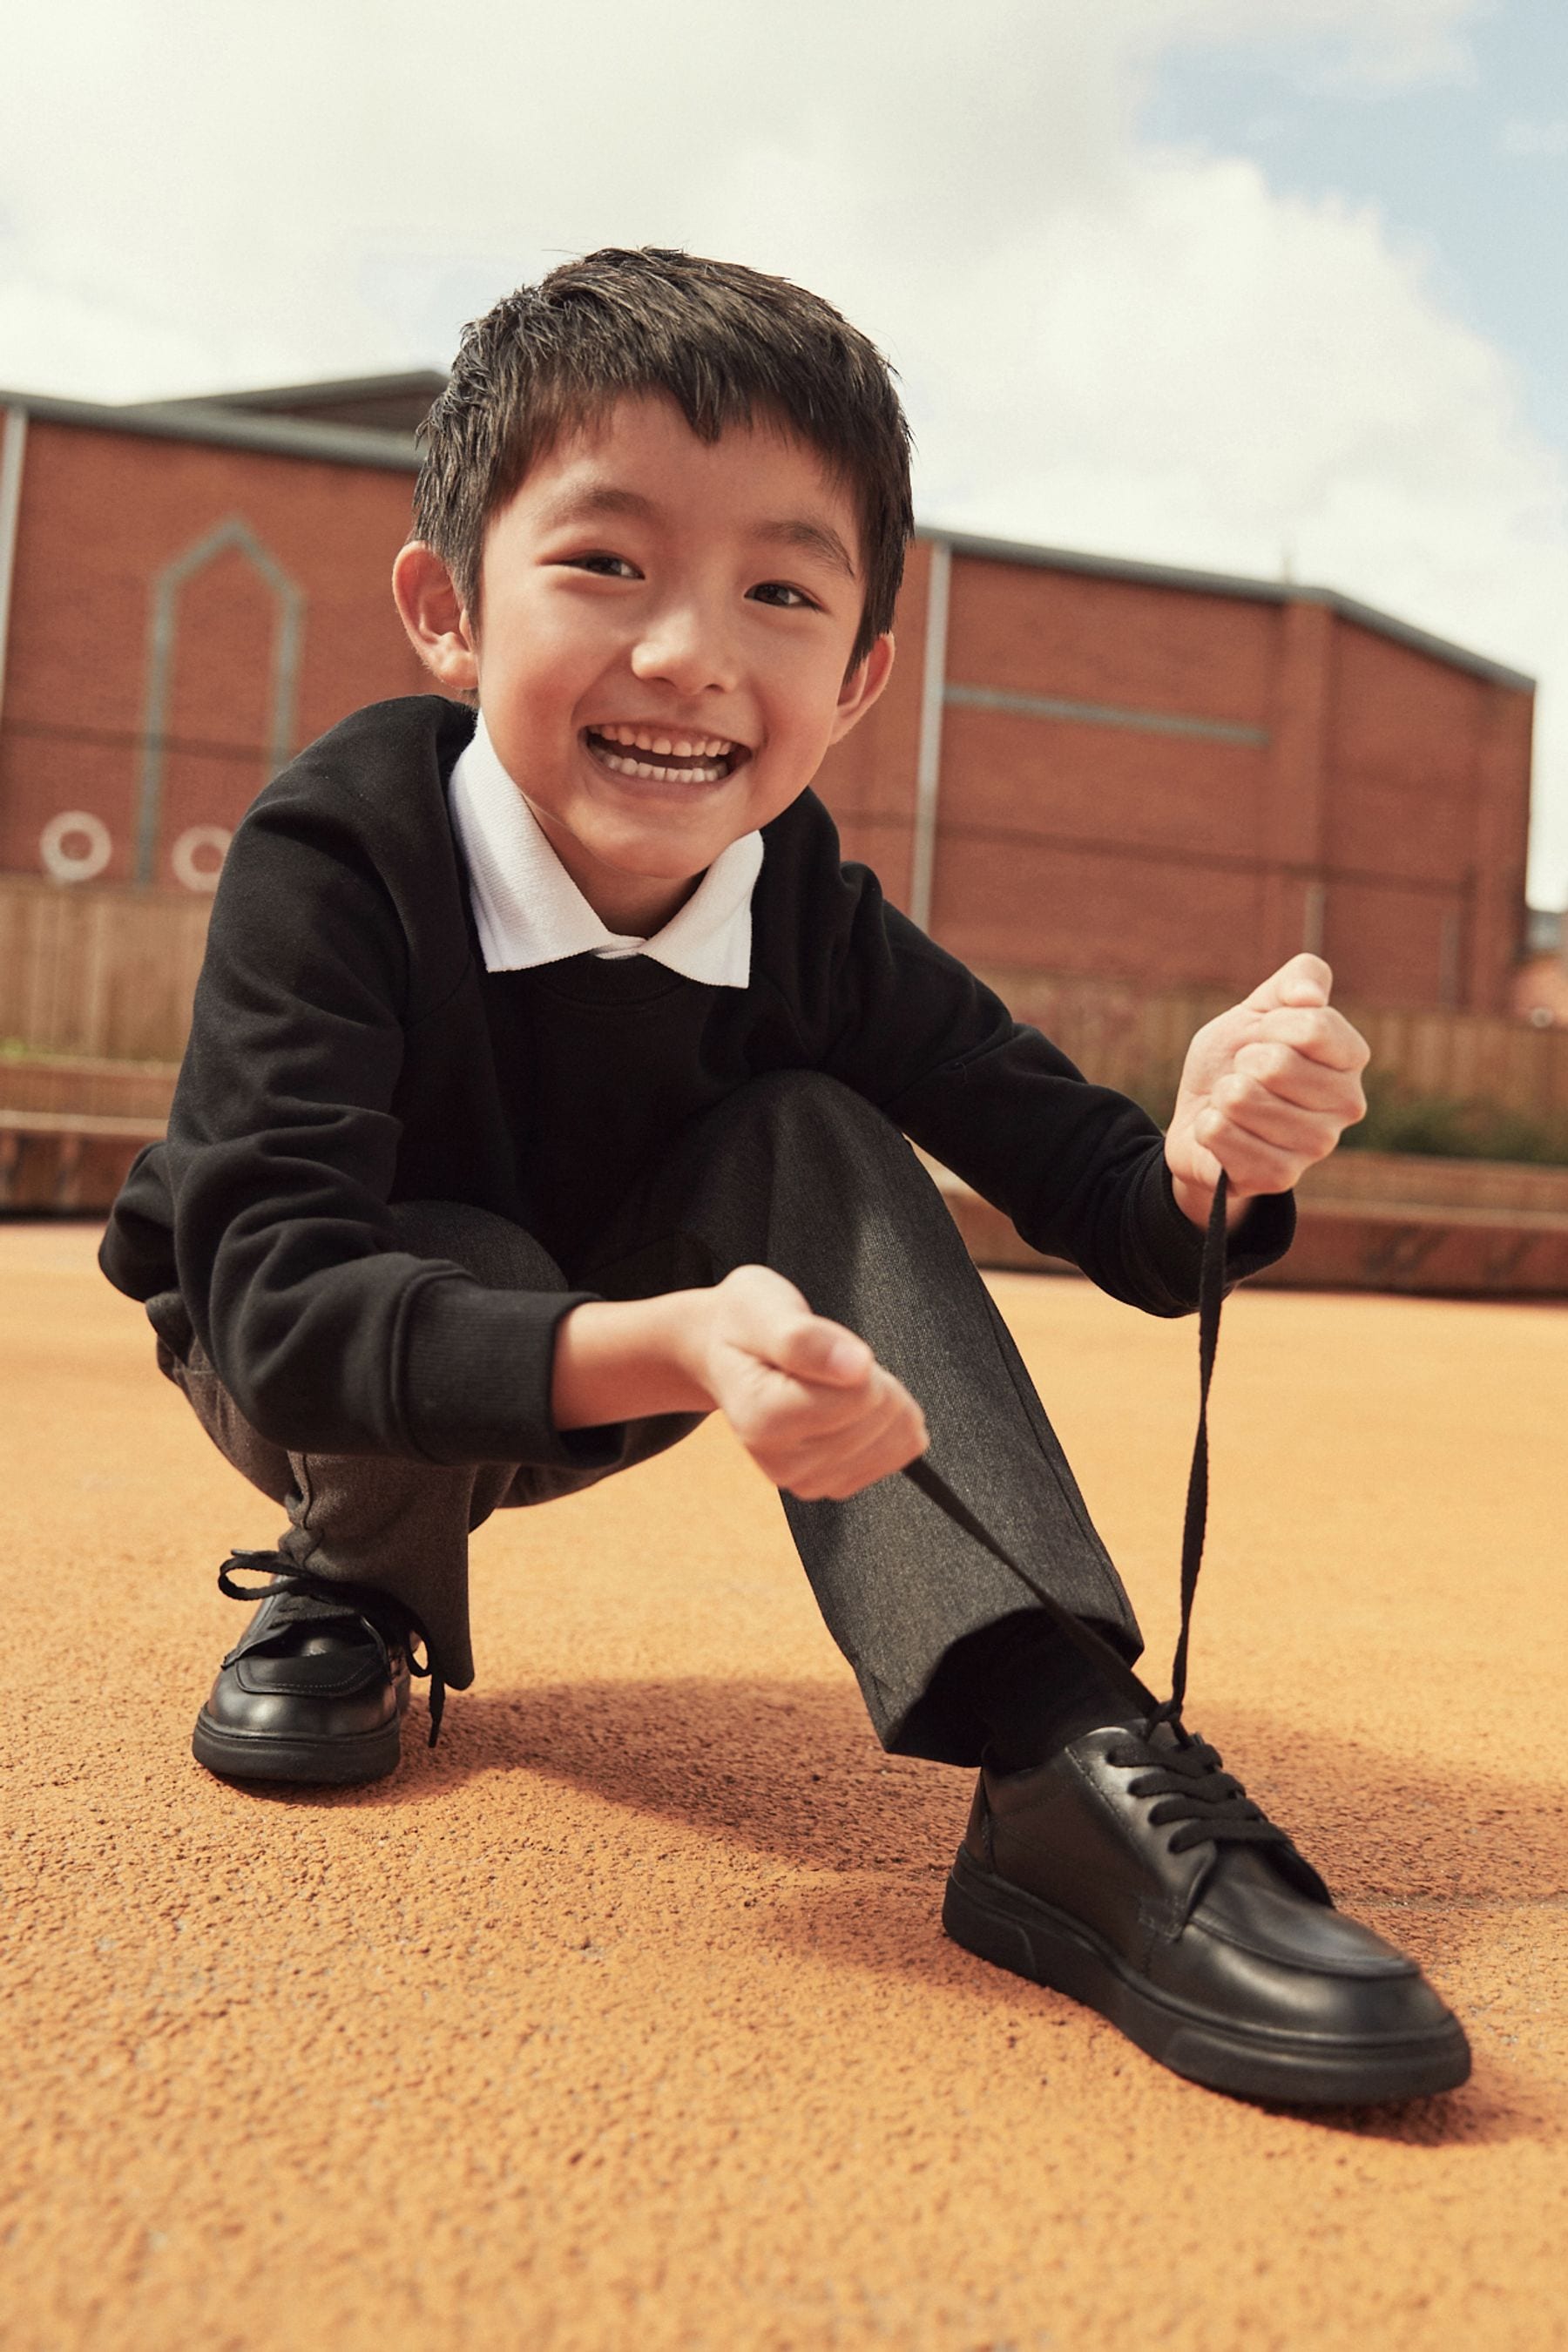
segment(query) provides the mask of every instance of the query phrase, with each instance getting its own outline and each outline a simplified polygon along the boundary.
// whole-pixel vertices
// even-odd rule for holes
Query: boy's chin
[[[681,829],[679,836],[613,835],[588,845],[598,865],[626,879],[675,886],[697,880],[740,833],[716,827]],[[741,833],[752,829],[742,825]]]

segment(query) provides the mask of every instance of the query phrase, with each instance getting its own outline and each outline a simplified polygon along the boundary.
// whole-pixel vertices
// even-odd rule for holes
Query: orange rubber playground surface
[[[97,1277],[88,1227],[0,1227],[4,1489],[4,2137],[0,2143],[1,2337],[9,2352],[1057,2352],[1560,2347],[1568,2342],[1568,1742],[1562,1686],[1568,1649],[1568,1309],[1267,1292],[1231,1299],[1215,1387],[1215,1499],[1188,1714],[1315,1859],[1343,1902],[1418,1956],[1467,2021],[1477,2057],[1471,2084],[1447,2098],[1362,2115],[1257,2110],[1180,2084],[1068,2000],[990,1969],[942,1940],[936,1909],[968,1798],[967,1775],[881,1756],[814,1609],[771,1493],[721,1426],[585,1497],[494,1521],[475,1544],[479,1685],[453,1698],[440,1748],[426,1751],[419,1696],[400,1775],[363,1792],[241,1795],[189,1759],[190,1719],[243,1615],[212,1583],[230,1544],[269,1544],[275,1517],[223,1465],[156,1371],[140,1318]],[[1006,1276],[995,1286],[1142,1610],[1162,1683],[1174,1622],[1177,1534],[1195,1382],[1194,1327],[1149,1322],[1074,1282]]]

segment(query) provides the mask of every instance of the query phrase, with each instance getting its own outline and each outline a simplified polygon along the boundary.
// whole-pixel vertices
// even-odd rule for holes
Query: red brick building
[[[900,661],[888,696],[823,771],[850,853],[874,863],[891,894],[966,960],[987,967],[1123,976],[1150,986],[1245,986],[1303,944],[1323,949],[1346,994],[1363,1003],[1506,1011],[1522,944],[1533,686],[1528,678],[1328,592],[922,532],[900,606]],[[0,871],[53,874],[61,883],[209,889],[228,831],[281,758],[361,703],[424,685],[389,602],[387,572],[407,526],[416,422],[441,379],[425,374],[124,409],[0,395]]]

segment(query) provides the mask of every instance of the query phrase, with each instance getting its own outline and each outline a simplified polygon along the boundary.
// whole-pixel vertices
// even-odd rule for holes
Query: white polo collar
[[[487,971],[523,971],[585,953],[611,961],[643,954],[694,982],[743,989],[749,984],[752,940],[751,901],[764,854],[762,835],[754,831],[729,845],[709,867],[696,891],[658,932],[647,940],[609,931],[573,881],[515,782],[499,759],[480,715],[471,741],[455,763],[449,786],[452,818],[468,866],[471,901]]]

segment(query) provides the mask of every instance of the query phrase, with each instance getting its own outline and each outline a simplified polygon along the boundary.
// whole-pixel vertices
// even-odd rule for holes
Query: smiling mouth
[[[747,747],[731,740],[625,725],[584,730],[584,741],[595,759],[613,772],[629,778],[689,783],[715,783],[729,775],[750,756]]]

